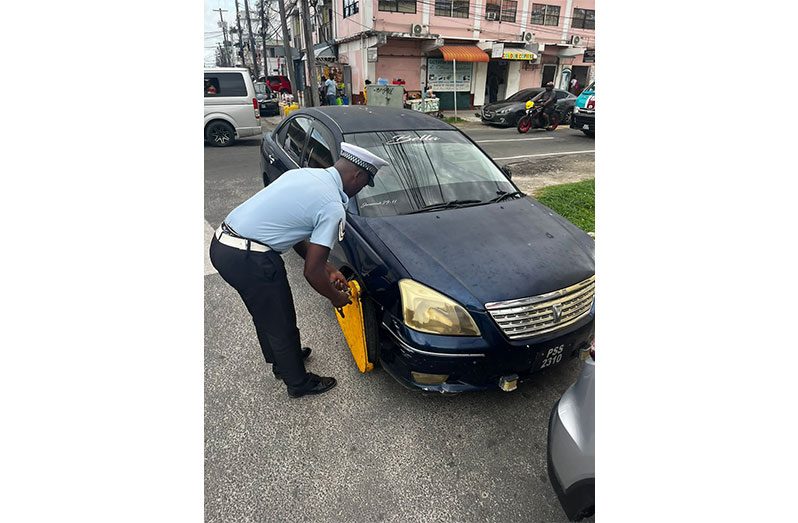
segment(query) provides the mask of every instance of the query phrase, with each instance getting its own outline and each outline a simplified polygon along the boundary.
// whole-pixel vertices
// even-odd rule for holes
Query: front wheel
[[[560,124],[562,125],[566,125],[566,126],[570,124],[573,115],[573,111],[574,110],[570,109],[566,111],[561,119]]]
[[[529,115],[525,115],[521,118],[520,118],[516,127],[518,132],[523,134],[528,132],[532,125],[532,120]]]
[[[211,146],[224,147],[231,145],[235,140],[235,130],[231,125],[223,121],[214,121],[207,126],[205,132],[205,138]]]

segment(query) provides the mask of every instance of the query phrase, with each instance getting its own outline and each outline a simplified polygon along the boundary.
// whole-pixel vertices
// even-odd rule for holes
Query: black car
[[[284,171],[302,166],[327,168],[337,160],[342,140],[363,147],[391,163],[377,174],[374,187],[366,187],[348,202],[345,236],[333,249],[329,258],[349,280],[356,279],[362,291],[363,326],[369,362],[380,365],[406,387],[446,393],[495,388],[512,391],[518,382],[538,370],[565,361],[590,344],[594,330],[594,239],[537,201],[519,192],[508,175],[466,135],[448,123],[416,111],[358,105],[309,108],[295,111],[272,132],[264,134],[261,147],[261,166],[264,185],[272,184]]]
[[[513,127],[517,125],[518,121],[525,113],[525,103],[546,89],[541,88],[530,88],[521,90],[504,100],[485,105],[476,116],[480,116],[482,123]],[[560,118],[559,123],[565,125],[569,124],[576,96],[564,90],[555,89],[557,99],[555,108]]]
[[[254,84],[256,95],[259,105],[259,110],[260,116],[275,116],[279,115],[279,108],[277,96],[265,82],[256,82]]]

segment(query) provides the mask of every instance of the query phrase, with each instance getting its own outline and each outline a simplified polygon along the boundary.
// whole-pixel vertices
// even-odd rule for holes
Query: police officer
[[[533,98],[532,101],[543,106],[543,113],[548,117],[549,124],[545,130],[554,131],[559,124],[559,120],[555,110],[556,97],[556,93],[554,90],[554,82],[547,82],[545,85],[545,90],[540,93]]]
[[[292,247],[304,260],[304,277],[319,294],[329,299],[334,307],[342,307],[350,303],[348,295],[340,289],[346,289],[346,279],[327,259],[333,244],[343,238],[345,227],[345,207],[349,199],[365,187],[374,185],[374,175],[388,163],[365,149],[342,142],[340,158],[333,166],[325,169],[305,168],[290,170],[233,210],[216,231],[210,247],[210,259],[222,278],[239,293],[253,319],[265,362],[272,364],[275,377],[283,380],[291,397],[324,393],[336,385],[336,379],[306,372],[303,360],[310,354],[311,349],[301,347],[292,295],[281,254]]]

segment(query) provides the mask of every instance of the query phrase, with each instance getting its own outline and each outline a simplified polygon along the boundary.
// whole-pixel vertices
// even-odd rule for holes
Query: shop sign
[[[428,58],[427,73],[427,77],[428,85],[435,91],[447,92],[458,91],[469,91],[471,87],[471,81],[473,73],[473,62],[456,62],[456,70],[453,69],[454,62],[450,61],[445,61],[439,58]]]
[[[503,54],[504,50],[504,43],[494,43],[492,47],[491,59],[492,58],[501,58]]]
[[[537,60],[537,56],[534,52],[526,50],[516,49],[510,50],[503,50],[502,58],[509,60],[519,60],[532,61]]]
[[[586,63],[595,63],[595,49],[587,49],[584,51],[583,58],[583,62]]]
[[[373,47],[369,47],[371,48],[367,48],[367,61],[370,62],[377,62],[378,60],[378,52],[377,48]]]

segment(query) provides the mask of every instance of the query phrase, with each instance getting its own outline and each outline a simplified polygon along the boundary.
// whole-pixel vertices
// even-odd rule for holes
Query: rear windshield
[[[459,200],[478,200],[486,203],[504,192],[511,192],[515,190],[502,171],[478,148],[457,131],[402,131],[347,134],[344,141],[363,147],[391,164],[382,168],[375,177],[375,187],[366,186],[357,196],[358,209],[362,216],[391,216],[410,213],[428,206]]]

